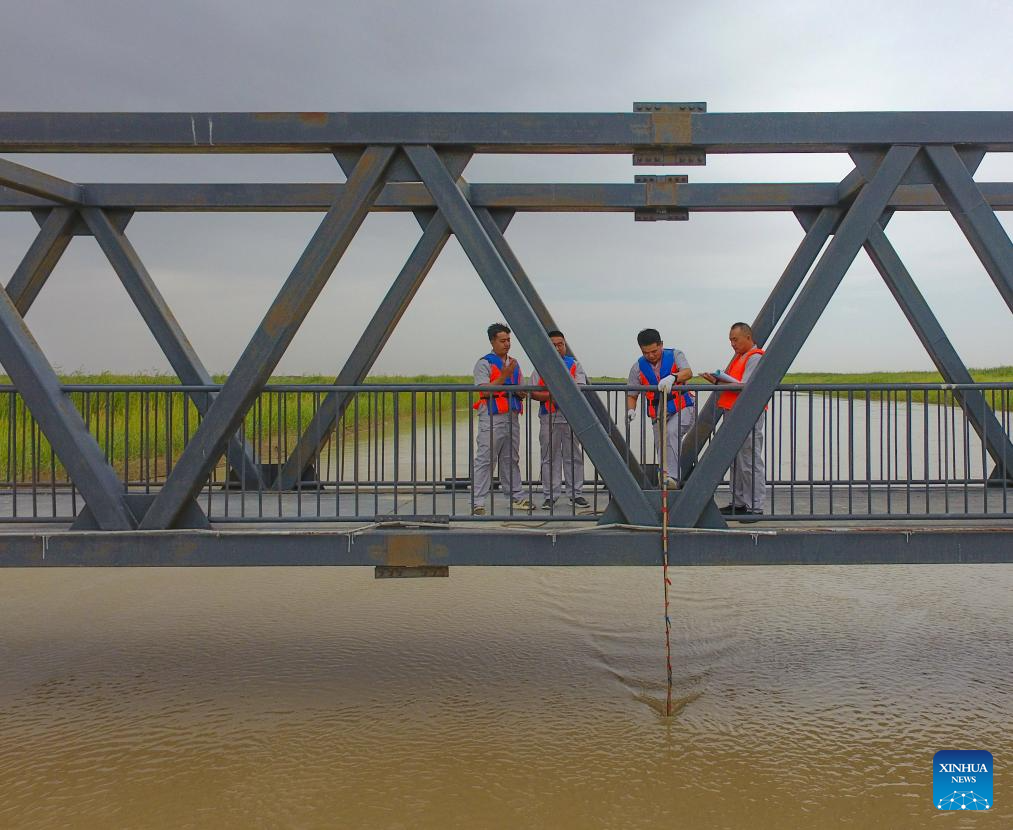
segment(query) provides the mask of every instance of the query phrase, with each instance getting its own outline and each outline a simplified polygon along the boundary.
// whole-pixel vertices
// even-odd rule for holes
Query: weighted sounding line
[[[673,677],[670,636],[671,632],[671,625],[669,591],[671,584],[668,572],[668,536],[668,494],[666,484],[668,478],[666,445],[667,439],[667,401],[665,392],[659,389],[660,423],[660,449],[661,457],[659,482],[660,486],[662,526],[662,561],[663,577],[667,688],[665,712],[667,718],[672,715],[672,697]]]

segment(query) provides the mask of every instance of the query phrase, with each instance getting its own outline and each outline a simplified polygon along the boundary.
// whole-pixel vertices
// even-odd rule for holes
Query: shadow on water
[[[667,701],[663,684],[660,691],[649,691],[645,684],[641,692],[633,694],[633,699],[644,704],[657,713],[662,720],[670,720],[679,717],[685,708],[701,697],[703,693],[699,692],[680,698],[673,697],[671,714],[666,713]],[[660,697],[654,696],[660,693]]]

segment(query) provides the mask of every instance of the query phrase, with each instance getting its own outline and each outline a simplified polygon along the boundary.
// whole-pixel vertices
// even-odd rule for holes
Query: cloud
[[[40,0],[18,9],[17,32],[0,52],[0,110],[297,110],[628,111],[633,100],[706,100],[712,111],[892,109],[1012,109],[1010,32],[1013,9],[1008,3],[974,2],[927,8],[920,2],[859,2],[835,9],[794,2],[760,4],[640,2],[635,11],[616,3],[300,2],[281,4],[184,0],[170,5]],[[695,215],[686,223],[634,224],[631,215],[529,215],[516,218],[507,236],[593,373],[623,373],[630,362],[631,331],[658,321],[706,365],[721,361],[729,319],[753,316],[802,236],[790,215]],[[231,367],[321,216],[246,216],[136,216],[128,232],[209,368]],[[28,320],[55,364],[93,369],[142,370],[161,358],[127,304],[99,292],[105,263],[69,254]],[[985,326],[1009,340],[1010,316],[951,218],[924,215],[896,217],[888,231],[967,362],[986,366],[1004,359],[979,332]],[[420,232],[412,219],[371,217],[280,366],[286,372],[336,372]],[[456,243],[450,244],[377,364],[385,372],[466,371],[484,346],[482,331],[499,314]],[[919,368],[930,364],[862,254],[798,362],[808,368]],[[19,160],[80,181],[342,181],[330,156],[307,157],[26,157]],[[474,181],[630,181],[635,171],[627,157],[505,157],[475,158],[467,172]],[[710,157],[705,168],[688,168],[691,181],[831,181],[846,175],[851,163],[841,156]],[[3,263],[9,274],[32,236],[22,218],[0,222]],[[1013,173],[1009,159],[988,158],[981,179],[1008,179]],[[83,339],[74,330],[83,311],[109,323]]]

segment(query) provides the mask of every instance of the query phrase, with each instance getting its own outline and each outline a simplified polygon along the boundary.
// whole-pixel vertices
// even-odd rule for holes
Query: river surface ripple
[[[932,803],[931,762],[938,749],[988,749],[996,759],[995,804],[989,827],[1013,827],[1013,633],[1013,566],[701,568],[675,570],[672,608],[676,714],[666,720],[660,572],[645,568],[455,568],[450,579],[374,581],[371,569],[65,569],[0,571],[0,823],[1,827],[668,827],[747,828],[977,826],[986,816],[935,812]]]

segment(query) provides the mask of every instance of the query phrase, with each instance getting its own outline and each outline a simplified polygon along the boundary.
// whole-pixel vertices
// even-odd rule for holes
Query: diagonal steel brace
[[[864,248],[945,381],[952,384],[973,384],[974,380],[883,230],[878,223],[872,228]],[[1013,472],[1013,447],[1006,432],[987,403],[982,391],[975,389],[954,389],[953,394],[963,405],[967,417],[999,469]]]
[[[488,208],[476,209],[476,214],[497,251],[509,269],[516,283],[532,308],[546,331],[559,328],[516,255],[505,239],[504,233]],[[648,483],[642,467],[630,451],[624,436],[615,423],[607,409],[596,393],[588,392],[585,396],[619,454],[624,458],[632,474],[642,488],[646,488]]]
[[[130,530],[136,523],[124,497],[124,488],[68,396],[62,391],[60,381],[5,290],[0,289],[0,353],[3,365],[31,413],[82,495],[99,528],[106,530]]]
[[[386,171],[395,151],[395,147],[367,147],[337,199],[324,218],[261,322],[198,430],[181,454],[174,468],[140,523],[141,529],[161,529],[171,527],[183,510],[192,502],[224,451],[228,441],[240,428],[246,413],[265,385],[375,201],[384,184]]]
[[[937,189],[1009,308],[1013,312],[1013,244],[958,153],[953,146],[927,146],[925,152],[937,172]]]
[[[843,211],[840,207],[821,209],[806,231],[805,235],[752,323],[754,341],[762,347],[770,337],[839,221]],[[713,432],[718,420],[717,394],[711,393],[699,408],[696,426],[688,432],[683,441],[680,456],[680,465],[682,480],[687,480],[696,463],[699,450]]]
[[[609,487],[613,499],[630,522],[636,524],[657,524],[658,515],[609,439],[597,417],[560,360],[537,316],[515,282],[509,269],[497,251],[471,206],[432,146],[413,146],[405,147],[409,158],[444,215],[465,252],[510,325],[514,328],[542,377],[556,390],[556,400],[578,438]]]
[[[710,501],[722,477],[759,417],[776,386],[782,379],[840,284],[844,276],[918,152],[918,147],[895,145],[889,150],[875,175],[862,189],[842,219],[833,238],[770,343],[754,374],[724,418],[724,425],[712,442],[680,494],[671,515],[672,526],[693,527]]]
[[[188,386],[211,385],[214,381],[197,354],[128,238],[114,226],[106,212],[99,208],[81,208],[81,213],[89,229],[102,249],[141,316],[181,382]],[[229,439],[227,453],[228,463],[246,487],[260,490],[264,485],[259,465],[251,447],[237,435]],[[215,397],[215,392],[192,392],[187,395],[202,417],[206,415]]]
[[[7,293],[22,317],[26,315],[68,246],[72,238],[72,228],[78,214],[72,207],[54,207],[43,222],[37,235],[7,285]]]
[[[420,239],[357,342],[345,364],[333,382],[337,386],[354,386],[362,383],[450,237],[450,227],[438,211],[430,218]],[[304,472],[329,440],[330,432],[341,417],[354,396],[352,392],[335,391],[327,393],[282,468],[278,485],[282,489],[294,489]]]

